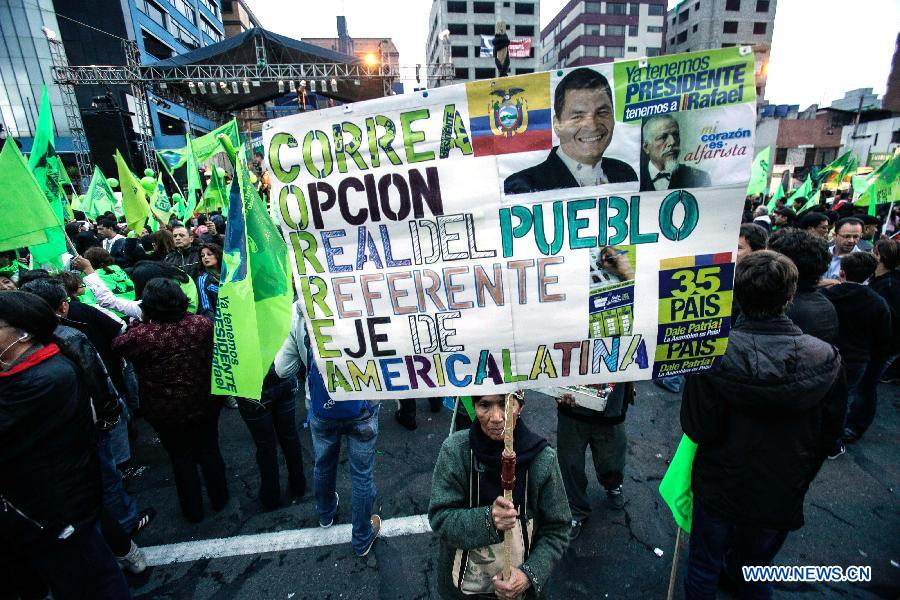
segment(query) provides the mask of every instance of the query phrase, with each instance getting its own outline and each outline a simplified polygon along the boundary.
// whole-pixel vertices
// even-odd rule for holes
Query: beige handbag
[[[454,586],[466,595],[493,594],[494,590],[492,578],[503,570],[504,543],[502,542],[470,550],[456,550],[451,575]],[[526,471],[525,482],[525,500],[521,515],[512,530],[511,563],[514,567],[521,565],[528,557],[532,543],[533,529],[533,519],[529,519],[527,513],[528,476]],[[480,478],[474,474],[474,455],[470,449],[469,494],[469,508],[476,508],[480,493]]]

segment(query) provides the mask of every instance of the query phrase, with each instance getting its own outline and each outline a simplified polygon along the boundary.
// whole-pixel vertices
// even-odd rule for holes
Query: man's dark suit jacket
[[[709,175],[704,171],[680,164],[672,172],[668,189],[678,189],[700,187],[709,187],[711,183]],[[653,185],[649,172],[647,159],[642,159],[640,167],[640,191],[654,191]]]
[[[544,162],[513,174],[506,178],[504,182],[504,194],[516,194],[579,187],[578,182],[563,161],[557,154],[558,146],[553,148]],[[606,175],[610,183],[616,183],[634,181],[638,179],[633,168],[624,162],[610,158],[601,158],[601,168]]]

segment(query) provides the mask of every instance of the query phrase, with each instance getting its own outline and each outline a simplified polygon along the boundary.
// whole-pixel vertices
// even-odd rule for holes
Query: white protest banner
[[[272,195],[292,257],[295,279],[317,365],[335,399],[464,395],[566,385],[629,381],[710,369],[724,353],[730,328],[735,249],[754,148],[755,106],[754,57],[748,49],[732,48],[471,82],[267,121],[264,127],[265,150],[272,177]]]

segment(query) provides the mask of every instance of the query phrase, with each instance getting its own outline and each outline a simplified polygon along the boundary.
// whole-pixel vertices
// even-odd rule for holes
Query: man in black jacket
[[[191,232],[187,227],[181,226],[176,226],[172,231],[175,247],[165,258],[164,262],[176,266],[185,272],[189,277],[194,278],[198,275],[200,259],[199,256],[199,247],[194,244],[194,238]]]
[[[638,179],[633,168],[624,162],[603,156],[611,141],[615,122],[611,90],[608,82],[602,74],[590,68],[580,68],[571,72],[560,81],[554,92],[553,127],[560,141],[559,146],[553,148],[544,162],[510,175],[504,182],[504,194],[515,194],[634,181]]]
[[[890,309],[886,301],[876,291],[864,284],[876,271],[878,260],[872,254],[865,252],[853,252],[841,258],[840,276],[842,283],[824,289],[823,293],[835,307],[838,316],[840,335],[837,344],[845,364],[848,384],[848,416],[867,411],[869,407],[874,405],[875,400],[872,395],[862,393],[861,384],[869,364],[873,359],[889,355],[892,334],[892,325]],[[848,421],[842,439],[829,457],[836,458],[845,452],[844,443],[855,441],[862,434]]]
[[[723,569],[736,581],[742,581],[741,566],[770,565],[790,531],[803,527],[803,497],[841,431],[846,397],[841,357],[834,347],[802,332],[784,314],[797,289],[798,271],[791,261],[778,253],[763,251],[752,254],[737,266],[734,290],[743,313],[731,332],[728,347],[718,370],[688,377],[683,395],[680,420],[685,434],[698,445],[692,473],[693,517],[685,591],[687,599],[715,599],[718,579]],[[745,597],[771,597],[771,584],[742,582],[746,586],[754,586]]]
[[[787,256],[798,269],[798,289],[793,301],[787,309],[787,315],[800,329],[804,333],[818,338],[830,344],[837,345],[839,337],[838,315],[834,307],[817,286],[821,274],[828,266],[831,257],[826,240],[803,229],[788,228],[780,229],[771,236],[768,245],[769,249]]]

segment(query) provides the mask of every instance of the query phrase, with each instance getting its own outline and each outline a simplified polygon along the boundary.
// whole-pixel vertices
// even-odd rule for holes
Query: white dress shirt
[[[669,189],[671,181],[672,171],[662,171],[656,167],[652,161],[648,161],[648,172],[654,189],[658,191]],[[661,177],[658,179],[653,180],[660,172],[667,173],[670,177]]]
[[[579,162],[565,154],[560,145],[556,155],[561,159],[578,183],[580,187],[594,186],[610,183],[601,166],[602,160],[592,167]]]

